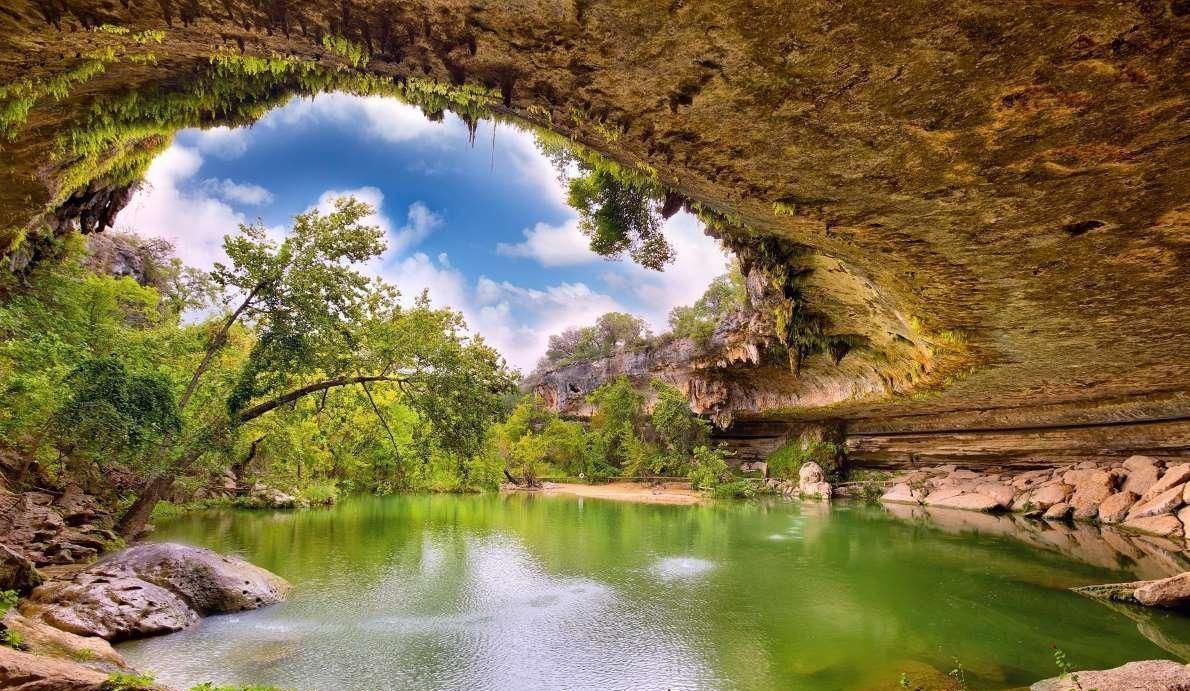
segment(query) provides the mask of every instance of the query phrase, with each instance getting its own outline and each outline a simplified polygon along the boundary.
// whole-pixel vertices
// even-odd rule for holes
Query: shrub
[[[22,649],[24,645],[24,640],[20,633],[10,629],[0,632],[0,644],[15,649]]]
[[[718,485],[712,490],[712,494],[715,498],[726,499],[740,498],[745,499],[753,498],[761,493],[762,481],[756,480],[743,479]]]
[[[822,468],[829,482],[837,482],[841,477],[843,467],[841,461],[841,448],[836,443],[819,441],[804,444],[796,439],[791,439],[767,458],[769,477],[788,480],[798,480],[801,466],[809,462],[817,462]]]
[[[687,475],[695,489],[708,490],[715,490],[724,483],[729,481],[731,477],[726,461],[726,452],[721,448],[711,448],[704,445],[694,448],[692,468]]]
[[[19,596],[17,592],[13,590],[4,590],[0,592],[0,618],[2,618],[8,611],[14,607],[19,599]]]
[[[336,483],[332,481],[313,484],[302,488],[299,493],[300,498],[304,499],[310,506],[329,506],[334,504],[338,497],[339,491]]]
[[[150,689],[154,684],[154,675],[131,672],[114,672],[109,675],[105,681],[100,684],[99,691],[144,691]]]

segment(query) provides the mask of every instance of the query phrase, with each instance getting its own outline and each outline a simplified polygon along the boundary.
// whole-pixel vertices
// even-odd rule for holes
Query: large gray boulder
[[[1071,674],[1078,676],[1078,687],[1084,689],[1094,689],[1101,691],[1190,691],[1190,666],[1167,660],[1149,660],[1129,663],[1113,669],[1098,671],[1079,671]],[[1055,677],[1035,683],[1030,687],[1030,691],[1067,691],[1075,686],[1070,677]]]
[[[75,634],[97,636],[109,640],[121,640],[177,631],[195,623],[201,615],[251,609],[278,602],[288,594],[290,585],[278,576],[235,557],[223,556],[208,550],[176,544],[164,543],[138,545],[112,554],[77,574],[71,580],[50,582],[36,589],[21,610],[28,616],[38,618],[53,626]]]

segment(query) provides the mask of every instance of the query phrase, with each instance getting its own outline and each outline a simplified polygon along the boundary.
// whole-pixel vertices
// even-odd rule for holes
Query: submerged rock
[[[196,622],[201,615],[246,610],[278,602],[286,596],[291,586],[283,579],[238,558],[222,556],[208,550],[169,543],[139,545],[115,553],[77,574],[70,581],[55,581],[35,589],[23,610],[25,614],[72,633],[117,640],[155,635],[180,630]]]
[[[1074,672],[1078,677],[1078,682],[1081,688],[1102,691],[1185,691],[1190,688],[1190,666],[1167,660],[1151,660],[1129,663],[1113,669],[1098,671],[1082,671]],[[1030,687],[1030,691],[1068,691],[1073,685],[1070,677],[1055,677],[1035,683]]]

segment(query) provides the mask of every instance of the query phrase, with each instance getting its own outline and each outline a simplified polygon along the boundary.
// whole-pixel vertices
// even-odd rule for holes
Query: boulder
[[[74,581],[52,581],[34,590],[29,601],[22,606],[23,613],[64,631],[81,636],[97,636],[110,642],[169,633],[183,629],[197,622],[200,616],[178,596],[163,588],[130,575],[118,575],[112,571],[93,571],[89,569],[76,575]]]
[[[1183,525],[1183,535],[1189,537],[1190,537],[1190,505],[1184,507],[1178,512],[1177,516]]]
[[[825,475],[821,466],[815,462],[811,461],[803,464],[799,470],[799,484],[802,484],[825,481]]]
[[[948,475],[949,479],[957,481],[973,480],[980,479],[981,477],[980,473],[965,469],[959,469],[952,472]]]
[[[1146,606],[1170,608],[1182,608],[1190,606],[1190,571],[1170,577],[1149,582],[1136,588],[1133,595],[1136,600]]]
[[[814,462],[809,462],[802,465],[799,471],[799,484],[798,489],[800,495],[808,497],[816,496],[828,500],[832,494],[832,486],[825,481],[825,474],[821,466]]]
[[[1122,491],[1129,491],[1139,495],[1145,494],[1158,480],[1160,476],[1160,470],[1154,462],[1146,465],[1138,465],[1132,468],[1128,469],[1126,478],[1122,486]]]
[[[1075,490],[1068,502],[1074,507],[1073,518],[1081,520],[1087,520],[1096,518],[1099,512],[1099,505],[1113,493],[1114,482],[1110,473],[1098,470],[1074,471],[1087,474],[1083,475],[1081,481],[1075,485]]]
[[[920,504],[925,497],[925,493],[920,490],[914,490],[907,484],[901,483],[894,486],[890,489],[881,497],[881,501],[893,503],[897,503]]]
[[[1043,518],[1050,520],[1064,520],[1068,518],[1074,508],[1067,502],[1060,502],[1050,506],[1043,514]]]
[[[1044,510],[1049,508],[1055,504],[1065,502],[1070,495],[1073,489],[1068,485],[1060,483],[1043,486],[1034,493],[1031,499],[1033,504],[1036,508]]]
[[[979,493],[966,493],[955,496],[951,496],[935,501],[927,501],[928,505],[937,507],[989,512],[1004,508],[1002,504],[996,499]]]
[[[1141,455],[1133,455],[1128,458],[1122,463],[1122,467],[1130,471],[1146,467],[1157,467],[1157,460],[1150,457]]]
[[[1145,493],[1141,495],[1141,502],[1146,502],[1150,499],[1164,493],[1168,490],[1174,487],[1190,481],[1190,463],[1183,463],[1167,469],[1157,482],[1152,485]]]
[[[1128,511],[1139,498],[1137,494],[1129,491],[1122,491],[1108,497],[1099,505],[1098,516],[1099,520],[1106,523],[1117,523],[1125,519]]]
[[[0,646],[0,688],[24,691],[102,691],[108,675],[73,662],[37,655]]]
[[[1129,663],[1116,668],[1100,671],[1076,671],[1081,688],[1102,691],[1184,691],[1190,688],[1190,666],[1167,660],[1149,660]],[[1073,685],[1070,677],[1055,677],[1035,683],[1030,687],[1030,691],[1068,691]]]
[[[1180,537],[1184,535],[1181,522],[1178,517],[1170,514],[1146,517],[1134,519],[1130,518],[1122,524],[1126,528],[1140,532],[1165,537]]]
[[[1007,509],[1012,505],[1016,494],[1011,486],[998,482],[985,482],[978,484],[975,488],[975,492],[996,500],[1000,507]]]
[[[237,558],[222,556],[208,550],[167,543],[138,545],[112,554],[75,575],[72,580],[51,582],[36,589],[23,609],[25,613],[69,632],[115,640],[147,636],[179,630],[193,624],[203,614],[241,611],[275,603],[283,599],[290,589],[289,584],[275,575]]]
[[[936,505],[947,500],[957,497],[963,494],[963,489],[953,486],[945,486],[929,493],[924,502],[927,505]]]
[[[264,508],[287,509],[295,508],[298,503],[297,498],[279,490],[265,486],[258,486],[253,489],[251,496],[260,507]]]
[[[1183,488],[1179,486],[1167,488],[1164,492],[1151,496],[1147,499],[1143,497],[1131,508],[1128,514],[1129,520],[1171,513],[1181,507],[1182,503]]]
[[[21,554],[0,543],[0,591],[7,590],[13,590],[23,595],[27,593],[42,583],[44,579],[32,562]]]

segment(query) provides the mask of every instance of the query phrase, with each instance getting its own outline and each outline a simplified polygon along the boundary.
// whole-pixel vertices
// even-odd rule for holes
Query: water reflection
[[[961,658],[974,688],[1002,688],[1027,684],[1054,672],[1050,644],[1059,643],[1079,667],[1115,666],[1128,660],[1186,654],[1168,642],[1190,640],[1190,625],[1181,617],[1136,620],[1066,590],[1070,586],[1164,574],[1186,555],[1154,556],[1155,545],[1085,526],[1059,527],[965,512],[758,502],[685,507],[636,505],[570,498],[517,495],[472,497],[403,497],[353,500],[331,510],[290,513],[210,512],[161,526],[158,536],[238,553],[290,579],[297,588],[291,601],[263,611],[209,619],[185,633],[123,645],[132,662],[160,671],[160,680],[183,687],[202,681],[266,683],[301,689],[439,688],[862,688],[895,684],[903,670],[924,681]]]

